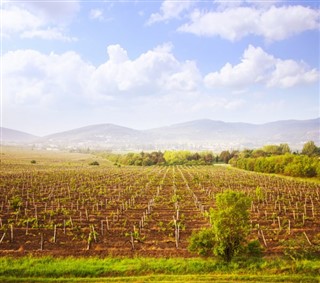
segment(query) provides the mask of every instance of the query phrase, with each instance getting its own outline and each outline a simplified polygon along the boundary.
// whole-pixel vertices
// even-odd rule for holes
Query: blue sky
[[[153,128],[196,119],[206,118],[216,120],[258,123],[289,119],[307,119],[319,117],[319,77],[319,48],[320,6],[318,1],[255,1],[251,0],[227,1],[166,1],[2,1],[1,12],[2,43],[1,62],[2,126],[42,135],[97,123],[112,123],[139,129]]]

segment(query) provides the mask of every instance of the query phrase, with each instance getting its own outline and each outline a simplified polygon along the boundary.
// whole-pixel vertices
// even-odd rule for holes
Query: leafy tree
[[[210,214],[212,224],[212,228],[206,229],[192,235],[190,241],[189,250],[198,252],[201,255],[206,255],[210,253],[221,257],[228,262],[243,249],[250,229],[249,215],[248,210],[250,206],[250,199],[242,193],[229,190],[216,195],[216,203],[217,207],[215,210],[211,209]]]
[[[215,254],[223,257],[227,262],[231,261],[232,257],[241,251],[241,248],[246,241],[246,238],[249,233],[250,229],[249,215],[248,210],[250,206],[250,199],[242,193],[229,190],[223,193],[217,194],[216,199],[217,210],[211,210],[211,218],[213,225],[213,230],[216,242],[214,250]]]
[[[180,150],[182,151],[165,151],[163,158],[165,159],[166,163],[170,165],[183,164],[188,160],[188,157],[192,155],[189,151],[184,151]]]
[[[281,153],[280,151],[280,147],[277,145],[267,145],[263,147],[262,150],[270,156],[271,155],[276,155]]]
[[[227,164],[231,158],[232,157],[229,151],[222,151],[220,154],[219,159],[220,157],[220,160]]]
[[[288,144],[286,143],[282,144],[281,143],[279,147],[280,149],[280,153],[282,154],[291,153],[291,150]]]
[[[302,150],[302,154],[309,156],[315,156],[319,154],[319,149],[315,144],[313,141],[307,141],[309,142],[305,143]]]
[[[213,157],[212,153],[205,153],[202,157],[204,161],[206,164],[210,164],[214,161],[214,157]]]

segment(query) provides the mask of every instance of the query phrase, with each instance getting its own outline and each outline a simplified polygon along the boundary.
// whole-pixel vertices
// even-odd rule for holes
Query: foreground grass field
[[[194,258],[190,259],[178,258],[171,259],[139,258],[107,258],[103,259],[95,258],[60,258],[44,257],[40,258],[28,257],[24,257],[15,259],[11,257],[0,258],[0,281],[3,282],[213,282],[320,282],[320,261],[303,260],[297,261],[289,261],[282,259],[266,259],[240,260],[227,264],[211,259],[204,259]]]

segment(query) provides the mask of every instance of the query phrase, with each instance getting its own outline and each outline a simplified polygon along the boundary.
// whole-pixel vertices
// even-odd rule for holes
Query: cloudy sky
[[[3,1],[1,8],[2,49],[1,54],[1,94],[2,126],[41,135],[98,123],[112,123],[139,129],[144,129],[204,118],[218,120],[257,123],[288,119],[307,119],[319,117],[319,85],[320,77],[319,46],[320,6],[318,1],[241,0],[237,1],[156,1],[119,1]]]

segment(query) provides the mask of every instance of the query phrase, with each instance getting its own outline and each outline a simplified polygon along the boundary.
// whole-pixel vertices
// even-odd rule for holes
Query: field
[[[264,249],[264,255],[271,256],[282,255],[285,250],[313,247],[319,244],[320,228],[320,183],[313,180],[294,179],[243,171],[226,166],[166,166],[136,167],[114,166],[109,161],[89,154],[67,153],[53,153],[13,149],[4,147],[1,157],[0,204],[0,253],[3,265],[7,257],[44,256],[59,257],[83,257],[92,256],[104,258],[187,258],[198,257],[187,250],[188,240],[192,233],[204,227],[211,227],[208,212],[210,207],[215,207],[215,194],[230,189],[243,192],[251,197],[252,201],[250,212],[252,230],[249,236],[251,240],[258,239]],[[94,160],[99,162],[100,166],[88,165]]]
[[[215,194],[230,189],[244,192],[251,197],[252,203],[250,212],[252,225],[251,239],[258,239],[264,247],[266,254],[276,254],[281,253],[287,240],[299,238],[304,240],[306,246],[319,241],[320,227],[320,184],[316,182],[297,180],[243,171],[223,166],[208,166],[186,167],[182,166],[158,167],[113,167],[108,161],[100,160],[101,166],[89,166],[90,160],[95,156],[76,154],[52,154],[37,152],[31,153],[12,151],[3,151],[1,167],[2,176],[0,185],[2,193],[0,197],[0,254],[24,254],[29,252],[53,255],[109,255],[116,256],[189,257],[194,256],[187,251],[188,239],[193,231],[210,226],[208,211],[210,207],[215,207]],[[34,165],[30,160],[37,160]]]

